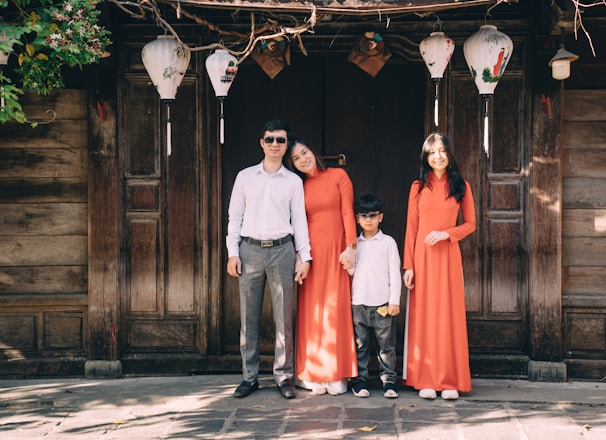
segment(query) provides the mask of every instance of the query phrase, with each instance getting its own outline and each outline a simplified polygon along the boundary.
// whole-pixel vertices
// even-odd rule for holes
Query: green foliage
[[[5,105],[0,110],[0,124],[9,121],[27,122],[23,114],[18,98],[25,91],[46,95],[57,89],[65,87],[61,70],[64,66],[71,67],[81,67],[96,62],[102,57],[106,47],[111,43],[108,31],[98,24],[100,11],[96,8],[102,0],[12,0],[0,0],[0,15],[3,15],[3,8],[10,8],[19,12],[18,16],[11,19],[10,23],[0,26],[0,36],[4,35],[7,41],[0,40],[0,50],[17,57],[18,67],[14,69],[16,84],[0,74],[4,81],[0,87],[0,92],[5,98]]]

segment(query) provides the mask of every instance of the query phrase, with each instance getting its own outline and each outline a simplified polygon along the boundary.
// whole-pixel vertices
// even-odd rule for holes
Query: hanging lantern
[[[432,32],[430,36],[421,41],[419,48],[421,55],[430,73],[435,85],[434,110],[434,125],[438,127],[438,106],[439,92],[438,87],[439,83],[455,49],[455,45],[454,41],[445,35],[444,32]]]
[[[238,71],[238,59],[225,50],[218,49],[206,59],[206,69],[211,81],[214,90],[220,104],[220,143],[224,144],[224,111],[223,107],[224,101],[228,94],[229,89]]]
[[[487,155],[489,150],[488,143],[489,132],[488,123],[488,102],[511,57],[513,50],[513,44],[511,38],[505,34],[497,30],[496,26],[492,25],[482,25],[479,30],[465,41],[464,46],[464,55],[473,78],[481,96],[484,102],[484,148]]]
[[[9,42],[9,38],[7,34],[5,29],[8,25],[4,20],[2,16],[0,16],[0,40],[8,45],[12,50],[13,43]],[[2,74],[4,67],[8,64],[9,52],[0,51],[0,74]],[[5,104],[3,89],[3,85],[0,85],[0,89],[3,91],[0,91],[0,108],[4,108]]]
[[[160,96],[162,102],[165,103],[167,112],[167,154],[171,156],[171,129],[170,104],[174,101],[178,88],[182,81],[190,59],[190,50],[182,44],[172,35],[160,35],[154,40],[146,44],[143,48],[141,54],[143,63],[150,77]]]

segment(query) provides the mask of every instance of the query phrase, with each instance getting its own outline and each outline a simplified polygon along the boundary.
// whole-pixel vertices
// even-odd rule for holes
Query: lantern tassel
[[[439,126],[439,122],[438,117],[439,113],[438,111],[439,93],[438,88],[439,80],[435,81],[435,87],[434,108],[434,124],[437,128]]]
[[[172,131],[170,115],[170,104],[167,104],[167,130],[166,128],[167,136],[167,156],[171,156],[172,150]]]
[[[223,103],[224,105],[224,99],[220,99],[220,144],[223,145],[224,143],[224,108]]]
[[[488,97],[484,97],[484,102],[485,106],[484,113],[484,129],[483,144],[485,152],[487,157],[489,157],[489,128],[488,105]]]

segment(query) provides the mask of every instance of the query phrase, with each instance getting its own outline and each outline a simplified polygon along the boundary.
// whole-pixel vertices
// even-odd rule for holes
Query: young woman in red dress
[[[304,194],[312,257],[312,263],[307,277],[298,289],[296,336],[296,376],[298,385],[319,394],[327,393],[337,395],[346,392],[348,379],[357,376],[357,361],[351,308],[350,279],[347,269],[353,267],[355,261],[356,229],[353,185],[345,170],[338,168],[329,168],[313,148],[303,138],[293,138],[285,157],[287,167],[298,173],[304,179]]]
[[[448,139],[438,133],[433,133],[425,141],[422,148],[420,174],[412,184],[409,195],[404,251],[404,284],[410,290],[404,347],[403,383],[414,387],[422,398],[434,399],[440,391],[442,399],[458,399],[459,393],[471,391],[462,260],[458,242],[476,229],[476,222],[474,202],[469,183],[461,177]],[[462,221],[457,225],[458,212],[462,212]]]

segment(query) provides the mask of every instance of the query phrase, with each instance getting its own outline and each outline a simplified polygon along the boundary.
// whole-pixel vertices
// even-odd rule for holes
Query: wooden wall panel
[[[4,177],[36,178],[41,177],[60,177],[64,178],[75,177],[83,177],[86,164],[86,152],[78,149],[41,149],[37,148],[21,149],[6,149],[0,149],[0,171]]]
[[[159,267],[160,263],[159,248],[159,226],[157,221],[131,221],[129,234],[130,238],[130,244],[128,252],[128,257],[127,279],[130,280],[129,287],[129,301],[128,312],[132,313],[143,312],[159,312]]]
[[[567,120],[563,127],[562,137],[563,141],[564,151],[575,149],[588,149],[590,150],[598,148],[602,149],[606,148],[606,121],[585,121]]]
[[[78,349],[82,350],[84,347],[83,335],[84,337],[84,330],[83,313],[79,312],[46,313],[44,317],[43,340],[43,350],[57,350]]]
[[[87,289],[87,272],[86,267],[81,265],[71,266],[20,266],[16,267],[0,266],[0,289],[3,293],[12,295],[21,294],[27,295],[33,293],[38,294],[61,293],[85,293]]]
[[[87,240],[86,236],[12,236],[8,237],[4,237],[0,244],[0,266],[36,266],[45,265],[50,266],[59,265],[86,265],[87,255]]]
[[[128,103],[130,116],[127,123],[130,129],[125,131],[122,135],[127,146],[125,150],[126,156],[126,173],[130,175],[159,177],[160,173],[160,148],[164,141],[158,138],[158,130],[160,115],[159,101],[154,90],[150,90],[148,76],[136,75],[130,79],[125,90],[125,99]]]
[[[564,350],[568,365],[572,367],[572,376],[598,379],[604,377],[606,353],[606,191],[606,108],[604,104],[606,97],[606,90],[567,90],[565,94],[565,104],[563,129],[562,176],[563,199],[562,222],[562,279]]]
[[[463,74],[452,75],[449,88],[451,102],[458,107],[457,111],[451,112],[449,126],[457,128],[451,136],[461,175],[471,184],[475,204],[477,228],[475,232],[460,242],[464,269],[466,306],[468,314],[483,316],[485,309],[485,303],[483,281],[484,254],[483,243],[485,208],[483,179],[485,163],[484,154],[481,148],[481,138],[479,120],[479,116],[481,112],[481,98],[477,95],[477,91],[473,82],[470,78],[467,71]]]
[[[5,203],[0,211],[0,223],[2,227],[0,231],[0,236],[21,235],[87,235],[87,203]]]
[[[129,322],[129,348],[137,350],[145,349],[150,350],[154,350],[172,348],[188,348],[193,349],[196,345],[197,322],[194,320],[167,320],[157,321],[136,320]]]
[[[0,339],[0,350],[22,349],[31,350],[36,349],[37,323],[36,316],[28,316],[12,313],[2,313],[0,316],[0,333],[2,336]]]
[[[0,149],[5,148],[62,148],[66,146],[73,146],[82,147],[82,143],[87,139],[87,124],[85,119],[80,120],[58,120],[48,124],[39,125],[34,128],[26,128],[24,131],[24,126],[19,124],[8,124],[2,127],[3,136],[0,139]]]
[[[606,110],[603,103],[606,102],[606,90],[594,90],[571,90],[566,92],[564,111],[563,116],[565,121],[592,122],[590,121],[602,122],[606,121]],[[591,142],[591,140],[586,138],[586,142]]]
[[[521,223],[517,221],[511,221],[491,220],[489,224],[491,245],[492,250],[489,280],[490,280],[490,313],[520,313],[520,308],[519,276],[522,271],[521,250],[519,246],[521,239]]]
[[[32,128],[24,124],[4,124],[0,138],[0,222],[3,226],[0,231],[0,359],[8,360],[29,359],[30,371],[38,371],[42,374],[55,369],[45,367],[54,357],[60,364],[69,358],[80,368],[79,360],[86,350],[87,277],[88,243],[87,171],[88,164],[86,90],[59,90],[47,96],[25,95],[22,101],[23,108],[29,119],[39,121],[49,118],[49,109],[56,113],[55,121]],[[0,360],[0,374],[15,371],[15,363],[7,363]],[[30,359],[42,359],[40,365]]]
[[[606,174],[606,147],[602,148],[597,147],[594,149],[567,149],[563,151],[562,174],[563,178],[576,177],[603,178]]]
[[[593,237],[606,237],[606,208],[602,209],[599,208],[595,209],[564,209],[562,216],[562,232],[563,236],[569,236],[573,237],[578,236]]]
[[[171,156],[168,162],[167,217],[167,238],[168,266],[166,300],[166,312],[171,313],[194,313],[196,304],[195,286],[196,248],[196,232],[198,221],[196,214],[199,197],[199,188],[197,176],[196,156],[196,130],[180,130],[173,143]],[[186,121],[191,108],[196,108],[196,98],[195,83],[187,79],[180,87],[179,91],[180,97],[178,106],[174,106],[172,116],[175,120]]]
[[[28,203],[36,203],[87,202],[87,183],[80,177],[75,178],[38,178],[32,179],[10,178],[0,178],[0,203],[11,203],[15,202]]]

